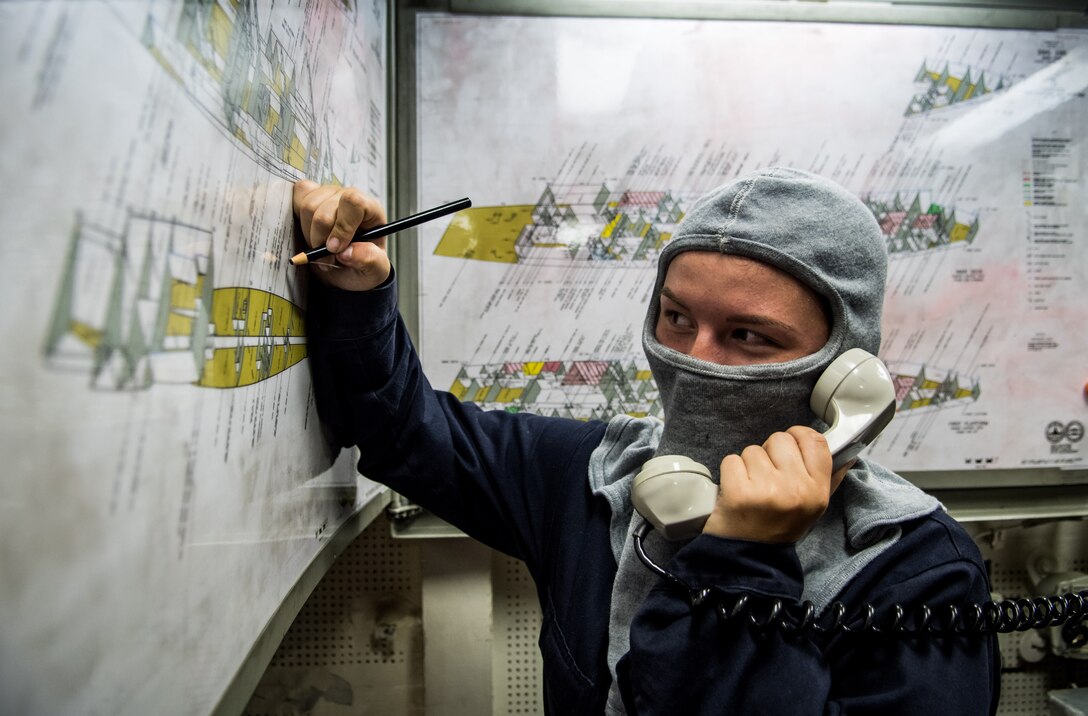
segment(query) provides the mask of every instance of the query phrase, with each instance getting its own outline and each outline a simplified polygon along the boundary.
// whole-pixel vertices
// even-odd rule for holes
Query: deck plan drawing
[[[475,207],[460,212],[459,220],[451,222],[434,251],[435,255],[507,263],[545,263],[549,260],[599,262],[651,263],[671,237],[673,229],[684,213],[679,201],[668,191],[626,191],[616,194],[604,185],[554,187],[547,183],[536,204],[519,206]]]
[[[0,234],[13,263],[0,291],[6,309],[0,323],[4,343],[0,435],[7,464],[0,511],[0,598],[8,614],[0,639],[0,713],[142,713],[210,713],[290,590],[338,528],[382,489],[357,474],[350,453],[331,449],[318,420],[307,355],[305,272],[288,267],[296,248],[290,195],[296,178],[358,186],[387,203],[387,3],[382,0],[90,0],[83,2],[37,0],[0,5],[1,180],[6,191]]]
[[[890,198],[881,198],[870,195],[862,198],[866,205],[874,215],[886,240],[889,256],[893,257],[902,252],[916,252],[969,244],[974,240],[979,231],[978,216],[957,216],[955,208],[943,206],[917,192],[904,196],[897,192]]]
[[[295,60],[284,27],[262,26],[253,0],[226,2],[184,2],[178,15],[167,18],[149,12],[140,37],[147,50],[201,111],[270,172],[292,179],[307,178],[326,184],[342,184],[348,165],[365,158],[372,171],[378,172],[383,118],[378,98],[369,97],[364,116],[368,121],[363,136],[340,135],[329,114],[315,113],[315,107],[328,106],[335,83],[314,84],[312,75],[319,69]],[[362,72],[377,74],[384,70],[379,38],[372,37],[368,46],[357,49],[370,55],[359,66]],[[342,44],[348,25],[328,24],[312,40]],[[339,157],[333,150],[333,138],[352,142],[350,151]],[[381,21],[377,14],[370,19]]]
[[[907,115],[936,110],[959,102],[971,100],[1008,87],[1010,83],[1004,77],[998,76],[995,81],[988,78],[986,72],[969,66],[953,70],[948,61],[931,66],[924,60],[915,78],[915,82],[924,86],[924,90],[913,97],[906,111]]]
[[[701,195],[736,176],[764,166],[791,166],[819,173],[845,186],[868,205],[888,245],[889,265],[881,355],[897,378],[898,417],[868,453],[895,470],[908,471],[982,470],[1037,467],[1085,468],[1086,444],[1048,439],[1048,425],[1088,418],[1082,371],[1088,340],[1073,328],[1088,320],[1086,248],[1076,237],[1085,225],[1088,185],[1083,126],[1088,126],[1088,34],[1081,30],[1037,31],[801,23],[424,15],[417,16],[417,153],[420,163],[417,202],[422,207],[468,193],[476,207],[457,221],[420,228],[419,347],[431,383],[492,408],[597,419],[619,412],[657,415],[652,379],[645,376],[640,338],[657,255]],[[487,42],[492,37],[518,37],[516,44]]]
[[[74,230],[45,351],[47,361],[61,368],[84,364],[94,387],[119,390],[148,388],[152,383],[177,382],[207,387],[230,388],[246,386],[271,377],[299,363],[305,356],[305,324],[302,310],[283,296],[252,287],[215,287],[211,232],[178,223],[130,214],[123,236],[110,236],[85,225]],[[143,247],[130,239],[133,233],[142,237]]]
[[[542,360],[462,367],[447,390],[461,400],[473,402],[486,409],[522,412],[581,420],[608,420],[612,415],[625,414],[634,417],[664,417],[657,386],[645,360],[603,360],[558,361]],[[896,411],[900,413],[953,407],[961,401],[976,401],[981,393],[980,383],[951,371],[941,371],[925,366],[893,365],[888,366],[895,386]]]

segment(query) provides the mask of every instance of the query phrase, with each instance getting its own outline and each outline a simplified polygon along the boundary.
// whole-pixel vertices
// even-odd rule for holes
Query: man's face
[[[785,272],[756,260],[708,251],[686,251],[676,256],[669,264],[660,297],[660,310],[655,329],[657,341],[674,350],[702,360],[722,365],[739,365],[784,362],[811,354],[823,347],[829,336],[830,327],[818,297],[812,290]]]

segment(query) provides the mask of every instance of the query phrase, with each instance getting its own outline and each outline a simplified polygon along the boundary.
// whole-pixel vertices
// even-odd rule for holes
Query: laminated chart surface
[[[1088,124],[1088,36],[1082,31],[1051,32],[870,25],[629,19],[458,17],[430,14],[417,21],[419,204],[424,207],[453,196],[471,195],[475,206],[448,225],[421,228],[421,331],[425,366],[434,384],[492,407],[594,419],[620,413],[661,415],[655,387],[642,354],[640,332],[657,255],[698,196],[741,174],[772,165],[794,166],[828,176],[857,194],[872,210],[886,239],[890,257],[882,356],[896,378],[899,415],[869,453],[892,468],[909,471],[1085,466],[1085,322],[1088,317],[1085,234],[1088,223],[1084,129]]]
[[[374,484],[357,476],[347,452],[338,461],[320,432],[307,362],[303,273],[285,265],[294,247],[290,186],[298,178],[357,185],[386,200],[386,7],[384,2],[135,2],[19,2],[0,6],[1,182],[6,189],[0,231],[10,270],[0,286],[3,366],[0,389],[4,474],[0,506],[0,601],[5,605],[0,645],[0,711],[7,713],[208,713],[214,706],[283,600],[332,534],[377,492]]]

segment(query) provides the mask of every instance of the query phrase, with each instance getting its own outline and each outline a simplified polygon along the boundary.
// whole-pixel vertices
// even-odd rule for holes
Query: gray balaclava
[[[819,376],[832,360],[848,348],[859,347],[876,354],[880,343],[880,324],[887,263],[886,245],[873,215],[858,198],[830,180],[797,169],[769,168],[727,183],[700,199],[683,219],[674,236],[660,256],[656,282],[644,325],[643,345],[660,392],[665,417],[663,433],[656,454],[683,454],[707,466],[717,481],[720,459],[751,444],[761,444],[772,433],[799,424],[824,428],[809,408],[809,396]],[[660,344],[654,336],[659,310],[659,295],[670,261],[682,251],[707,250],[759,260],[792,275],[824,298],[832,313],[829,341],[814,354],[783,363],[725,366],[693,358]]]
[[[641,564],[630,547],[632,533],[644,520],[630,511],[630,486],[634,475],[648,455],[659,428],[662,432],[654,454],[683,454],[705,465],[717,483],[721,458],[752,444],[761,444],[771,433],[799,424],[824,427],[809,408],[810,393],[823,370],[842,352],[856,346],[876,354],[880,343],[880,324],[887,263],[885,243],[873,216],[859,199],[829,180],[796,169],[770,168],[730,182],[700,199],[685,217],[659,259],[656,283],[644,325],[643,345],[660,392],[665,415],[664,427],[616,418],[590,462],[590,480],[595,493],[605,497],[613,510],[613,549],[618,559],[610,611],[607,663],[613,678],[606,713],[625,713],[615,676],[617,663],[628,650],[630,622],[658,578]],[[814,354],[783,363],[737,366],[724,366],[693,358],[661,345],[653,335],[659,311],[659,293],[670,262],[681,251],[708,250],[755,259],[785,271],[821,295],[832,312],[829,340]],[[828,522],[832,541],[822,534],[799,553],[806,570],[820,571],[820,559],[834,559],[838,552],[825,546],[846,539],[843,525]],[[658,564],[667,564],[683,543],[668,542],[654,532],[646,536],[644,548]],[[821,577],[812,579],[812,588],[839,583]],[[626,441],[625,431],[646,435]],[[928,502],[921,513],[934,509]]]

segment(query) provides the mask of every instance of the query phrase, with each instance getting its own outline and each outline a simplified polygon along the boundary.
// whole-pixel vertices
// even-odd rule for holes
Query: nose
[[[698,331],[695,339],[692,343],[688,353],[691,357],[708,362],[719,364],[725,364],[725,349],[719,340],[717,335],[712,331],[702,329]]]

